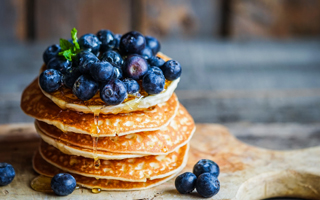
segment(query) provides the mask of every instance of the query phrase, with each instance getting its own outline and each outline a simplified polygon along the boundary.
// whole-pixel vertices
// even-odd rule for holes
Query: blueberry
[[[59,195],[60,196],[65,196],[70,194],[75,190],[76,186],[76,182],[75,178],[71,175],[66,173],[59,173],[54,176],[51,181],[51,187],[55,194]]]
[[[4,186],[10,184],[14,178],[15,176],[15,171],[11,164],[6,163],[2,162],[1,164],[0,162],[0,186]]]
[[[160,51],[161,47],[160,42],[155,38],[151,36],[145,36],[146,42],[146,46],[150,48],[152,51],[153,55],[155,55]]]
[[[45,63],[46,64],[54,57],[56,57],[61,50],[60,46],[56,44],[49,46],[45,51],[43,54],[43,60]]]
[[[114,38],[114,34],[109,30],[103,30],[105,29],[101,30],[96,34],[101,43],[100,47],[100,51],[102,51],[103,52],[114,48],[117,41]]]
[[[114,49],[119,49],[120,41],[120,40],[122,36],[121,34],[115,34],[114,37],[115,42],[116,40],[115,44]]]
[[[119,46],[122,53],[127,54],[138,54],[144,49],[146,45],[146,41],[143,35],[140,33],[136,31],[132,31],[123,35],[120,40],[120,44]]]
[[[113,75],[114,71],[113,70],[114,67],[108,62],[107,61],[103,61],[101,62],[97,62],[92,64],[90,68],[90,73],[92,77],[95,81],[102,82],[106,82],[110,80]]]
[[[86,34],[82,36],[81,36],[78,41],[79,44],[81,49],[87,50],[92,52],[93,54],[97,55],[99,51],[100,47],[100,43],[101,43],[98,38],[98,37],[93,34]]]
[[[150,57],[148,60],[148,64],[149,62],[150,66],[162,67],[164,65],[165,61],[159,57],[155,56]]]
[[[115,67],[113,67],[113,75],[112,79],[122,79],[123,78],[123,74],[121,68]]]
[[[133,94],[139,91],[140,87],[137,81],[136,81],[133,79],[127,78],[123,80],[123,82],[126,86],[128,95],[129,94]]]
[[[157,94],[163,91],[165,83],[165,78],[160,69],[156,67],[153,67],[153,68],[149,70],[142,80],[142,86],[145,91],[149,94]]]
[[[71,67],[73,68],[69,68],[64,75],[64,85],[68,87],[68,88],[72,88],[75,82],[81,74],[79,67]]]
[[[140,55],[141,55],[146,59],[147,59],[153,56],[152,51],[149,47],[145,47],[140,53]]]
[[[174,60],[170,60],[166,62],[165,62],[163,66],[161,68],[166,79],[171,81],[176,79],[180,77],[181,75],[182,69],[180,63]]]
[[[142,57],[138,55],[130,55],[132,56],[128,56],[123,66],[123,72],[126,77],[131,78],[137,80],[141,79],[146,73],[148,70],[148,65],[145,59]]]
[[[197,178],[196,187],[197,192],[203,197],[208,198],[213,196],[219,192],[220,188],[220,183],[218,179],[216,177],[209,173],[203,173]]]
[[[63,57],[61,56],[57,56],[55,57],[54,57],[49,61],[47,65],[47,69],[54,69],[59,71],[63,74],[66,73],[67,70],[72,66],[72,62],[71,62]]]
[[[77,54],[74,63],[76,67],[79,67],[81,73],[84,74],[89,74],[90,72],[90,68],[92,64],[99,61],[99,59],[92,53],[88,51],[81,51],[81,52]]]
[[[193,172],[197,177],[203,173],[207,173],[206,172],[213,174],[216,177],[218,177],[220,172],[219,166],[214,162],[210,160],[206,159],[201,159],[194,165]]]
[[[127,97],[127,91],[126,87],[124,83],[118,79],[114,79],[105,84],[100,88],[100,97],[106,104],[111,105],[117,105],[123,102]]]
[[[80,99],[84,101],[91,99],[97,92],[99,88],[99,86],[90,76],[86,75],[81,75],[75,82],[73,86],[73,94],[79,98]]]
[[[119,67],[120,69],[123,63],[123,60],[121,56],[118,52],[111,50],[105,52],[101,55],[100,60],[103,61],[107,61],[113,65],[115,67]]]
[[[40,74],[39,78],[39,82],[40,86],[44,91],[49,93],[53,92],[57,90],[61,87],[63,82],[63,78],[62,74],[58,71],[54,69],[47,69]]]
[[[189,172],[186,172],[178,176],[175,180],[175,186],[179,193],[184,194],[190,193],[195,189],[196,185],[197,178],[193,173]]]

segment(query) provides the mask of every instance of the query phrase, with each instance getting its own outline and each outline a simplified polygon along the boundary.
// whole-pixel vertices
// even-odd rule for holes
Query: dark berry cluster
[[[215,195],[219,192],[220,188],[220,183],[218,179],[218,178],[220,171],[219,166],[214,162],[210,160],[206,159],[202,159],[195,164],[193,169],[193,173],[189,172],[186,172],[178,176],[175,181],[175,186],[178,191],[182,194],[185,194],[190,193],[196,188],[197,192],[203,197],[207,198],[211,197]]]
[[[96,35],[92,34],[86,34],[77,39],[75,29],[73,29],[70,35],[75,35],[72,40],[66,41],[60,41],[60,45],[55,44],[48,47],[43,54],[43,59],[47,68],[39,77],[39,82],[42,89],[49,93],[56,91],[63,85],[71,89],[74,95],[84,101],[91,99],[100,89],[100,98],[108,105],[116,105],[121,103],[127,98],[128,94],[135,95],[142,89],[149,94],[157,94],[163,91],[166,79],[170,81],[174,80],[180,77],[181,73],[181,66],[176,60],[170,60],[166,62],[162,59],[156,56],[160,49],[160,43],[156,38],[149,36],[144,36],[135,30],[122,35],[114,34],[109,30],[100,30]]]

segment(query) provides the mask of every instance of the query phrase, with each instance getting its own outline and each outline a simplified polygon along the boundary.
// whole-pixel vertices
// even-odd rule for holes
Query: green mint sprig
[[[77,32],[77,31],[74,27],[71,31],[71,36],[73,43],[73,44],[67,40],[61,38],[60,41],[61,52],[59,52],[59,56],[60,55],[64,56],[67,60],[72,61],[72,58],[77,55],[76,54],[80,52],[80,47],[78,43]]]

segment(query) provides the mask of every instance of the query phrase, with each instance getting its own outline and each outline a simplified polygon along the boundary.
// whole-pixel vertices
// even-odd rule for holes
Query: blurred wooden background
[[[21,41],[54,39],[68,35],[72,27],[76,27],[80,33],[95,32],[102,28],[110,29],[117,33],[122,33],[133,29],[162,38],[193,38],[214,37],[219,38],[223,37],[240,39],[255,38],[282,38],[316,36],[320,35],[320,0],[314,0],[203,0],[197,1],[191,0],[76,0],[0,0],[0,24],[1,30],[0,35],[1,41]]]

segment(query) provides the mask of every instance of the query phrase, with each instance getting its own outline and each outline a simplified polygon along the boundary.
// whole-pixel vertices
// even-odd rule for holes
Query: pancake
[[[175,117],[168,126],[159,130],[135,133],[124,136],[106,137],[99,137],[98,142],[95,148],[97,150],[106,151],[115,153],[130,154],[160,155],[167,154],[184,145],[190,140],[195,130],[195,126],[192,118],[184,107],[180,103],[178,111]],[[87,150],[81,154],[81,148],[93,149],[92,141],[92,137],[88,135],[80,134],[69,132],[65,133],[53,126],[40,121],[36,121],[35,124],[39,131],[40,136],[48,143],[56,147],[59,146],[64,150],[64,143],[70,144],[68,147],[70,152],[74,152],[72,150],[73,147],[77,151],[77,155],[92,158],[92,155],[88,155]]]
[[[91,99],[87,101],[82,101],[75,96],[70,88],[63,87],[56,91],[51,93],[48,93],[42,90],[43,94],[50,99],[57,105],[62,109],[68,109],[80,112],[87,113],[92,113],[113,114],[124,113],[142,110],[166,101],[171,97],[179,82],[180,78],[173,81],[166,81],[165,89],[159,94],[153,95],[149,95],[144,91],[140,92],[142,96],[138,97],[130,96],[122,103],[118,105],[109,106],[101,100],[99,92]],[[170,58],[161,53],[157,55],[166,61],[171,59]]]
[[[85,158],[84,157],[68,155],[63,153],[54,147],[42,141],[40,147],[40,153],[44,160],[64,171],[88,177],[91,177],[103,179],[110,179],[134,182],[145,182],[149,179],[152,180],[166,177],[176,173],[184,168],[186,164],[188,155],[188,144],[167,155],[155,156],[147,156],[139,158],[134,158],[119,160],[100,160],[100,167],[95,167],[93,159]]]
[[[95,159],[112,160],[118,160],[130,158],[142,157],[146,155],[125,153],[112,153],[112,152],[96,150],[83,148],[68,144],[68,143],[52,138],[43,133],[42,132],[35,124],[35,126],[38,134],[41,136],[42,140],[58,149],[65,154],[79,156]]]
[[[128,190],[138,190],[147,189],[161,184],[173,178],[178,172],[177,173],[163,178],[151,180],[147,180],[146,182],[127,182],[118,180],[102,179],[98,179],[90,177],[87,177],[75,174],[71,174],[76,180],[77,184],[83,187],[91,189],[96,188],[98,188],[102,190],[119,190],[123,191]],[[39,153],[38,151],[33,158],[33,169],[38,173],[45,176],[52,177],[57,174],[60,173],[65,172],[55,167],[44,160]]]
[[[53,125],[65,132],[69,131],[72,132],[92,135],[101,137],[106,136],[125,135],[138,132],[158,130],[159,129],[167,126],[174,117],[178,108],[178,101],[176,96],[174,93],[169,100],[147,109],[143,111],[139,111],[128,113],[124,113],[115,115],[111,114],[107,115],[100,115],[95,117],[94,114],[87,114],[68,110],[64,110],[55,105],[52,101],[43,95],[37,83],[37,78],[23,91],[21,102],[21,108],[26,114],[36,119]],[[96,130],[98,125],[98,131]]]

